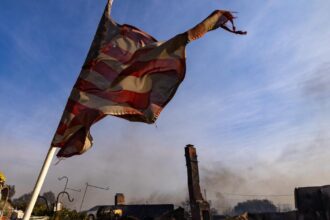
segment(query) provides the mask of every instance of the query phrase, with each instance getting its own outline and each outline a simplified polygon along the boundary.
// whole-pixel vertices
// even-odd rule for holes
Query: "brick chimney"
[[[210,220],[210,208],[208,202],[204,200],[204,199],[202,195],[200,186],[199,181],[199,173],[197,156],[196,149],[194,146],[189,144],[185,148],[185,153],[187,169],[188,183],[189,194],[191,210],[192,218],[192,220]]]
[[[188,183],[189,194],[190,200],[196,201],[199,200],[203,200],[199,183],[199,172],[197,156],[196,149],[194,146],[190,144],[186,146],[185,151],[186,163],[187,167]]]
[[[115,206],[120,205],[125,205],[125,197],[123,193],[116,193],[115,198]]]

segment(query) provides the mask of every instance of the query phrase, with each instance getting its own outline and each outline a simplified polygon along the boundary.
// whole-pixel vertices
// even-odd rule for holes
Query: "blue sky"
[[[94,147],[84,155],[68,159],[51,168],[43,189],[58,191],[64,186],[56,177],[69,175],[71,187],[82,188],[87,180],[90,184],[111,186],[108,192],[91,191],[85,209],[95,204],[112,203],[115,192],[124,192],[130,202],[180,202],[187,196],[184,154],[184,146],[190,143],[197,147],[201,169],[201,182],[216,207],[223,208],[247,198],[220,195],[226,193],[253,194],[292,194],[295,186],[324,185],[330,183],[328,159],[330,155],[329,142],[330,42],[330,2],[318,0],[287,1],[179,0],[115,0],[111,16],[119,23],[128,23],[144,30],[159,40],[165,40],[192,27],[216,9],[226,9],[239,12],[236,26],[240,29],[249,31],[247,36],[238,36],[219,30],[208,33],[205,37],[187,45],[187,75],[176,95],[161,114],[156,126],[129,122],[111,116],[93,126]],[[105,4],[105,0],[12,1],[2,0],[0,10],[0,124],[0,170],[7,174],[9,184],[16,184],[17,195],[31,190],[63,110],[66,101],[87,53]],[[267,197],[277,203],[288,203],[293,205],[293,197],[279,198]],[[80,202],[81,194],[75,194],[76,201]]]

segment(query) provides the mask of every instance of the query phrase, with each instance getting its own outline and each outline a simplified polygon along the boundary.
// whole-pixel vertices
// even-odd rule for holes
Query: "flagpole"
[[[29,220],[35,204],[39,195],[41,189],[44,182],[45,178],[50,166],[52,160],[55,154],[57,148],[55,147],[50,147],[43,165],[41,169],[40,173],[33,191],[32,196],[28,205],[25,211],[23,220]]]
[[[34,207],[40,192],[46,176],[48,172],[51,162],[54,156],[57,149],[58,148],[54,147],[51,146],[48,152],[42,167],[39,174],[36,184],[33,191],[32,196],[28,205],[25,211],[23,220],[29,220]],[[110,16],[110,11],[114,0],[107,0],[107,6],[105,10],[105,12],[109,13],[106,15],[109,16]]]

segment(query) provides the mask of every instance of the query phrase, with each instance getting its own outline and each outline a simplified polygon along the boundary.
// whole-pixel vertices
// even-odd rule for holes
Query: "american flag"
[[[246,34],[236,30],[232,22],[234,18],[230,12],[217,10],[195,27],[164,42],[159,41],[143,31],[133,26],[125,24],[121,25],[113,21],[110,16],[111,3],[108,1],[87,57],[79,76],[73,88],[67,103],[60,122],[52,142],[52,146],[61,148],[57,155],[59,157],[68,157],[81,154],[92,146],[92,138],[90,134],[90,127],[95,123],[107,115],[111,115],[134,121],[149,123],[154,123],[162,110],[174,95],[178,87],[185,77],[185,48],[187,43],[202,36],[208,31],[220,27],[238,34]],[[224,25],[229,21],[232,23],[232,29]]]

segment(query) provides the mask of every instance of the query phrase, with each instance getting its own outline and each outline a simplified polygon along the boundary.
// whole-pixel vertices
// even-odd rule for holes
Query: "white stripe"
[[[106,79],[101,75],[96,72],[92,71],[86,71],[81,73],[81,78],[95,85],[101,90],[110,92],[115,91],[127,90],[132,92],[143,93],[149,92],[153,88],[153,84],[157,82],[157,85],[161,85],[162,88],[169,86],[167,85],[172,85],[177,82],[177,79],[170,75],[160,73],[148,75],[145,75],[141,77],[131,76],[127,76],[116,85],[111,88],[111,82]]]
[[[142,114],[142,112],[141,112],[136,109],[130,107],[125,103],[118,103],[105,99],[99,97],[85,92],[80,91],[74,88],[72,91],[70,98],[71,99],[87,107],[92,109],[96,109],[104,113],[105,114],[117,115],[132,114]]]

